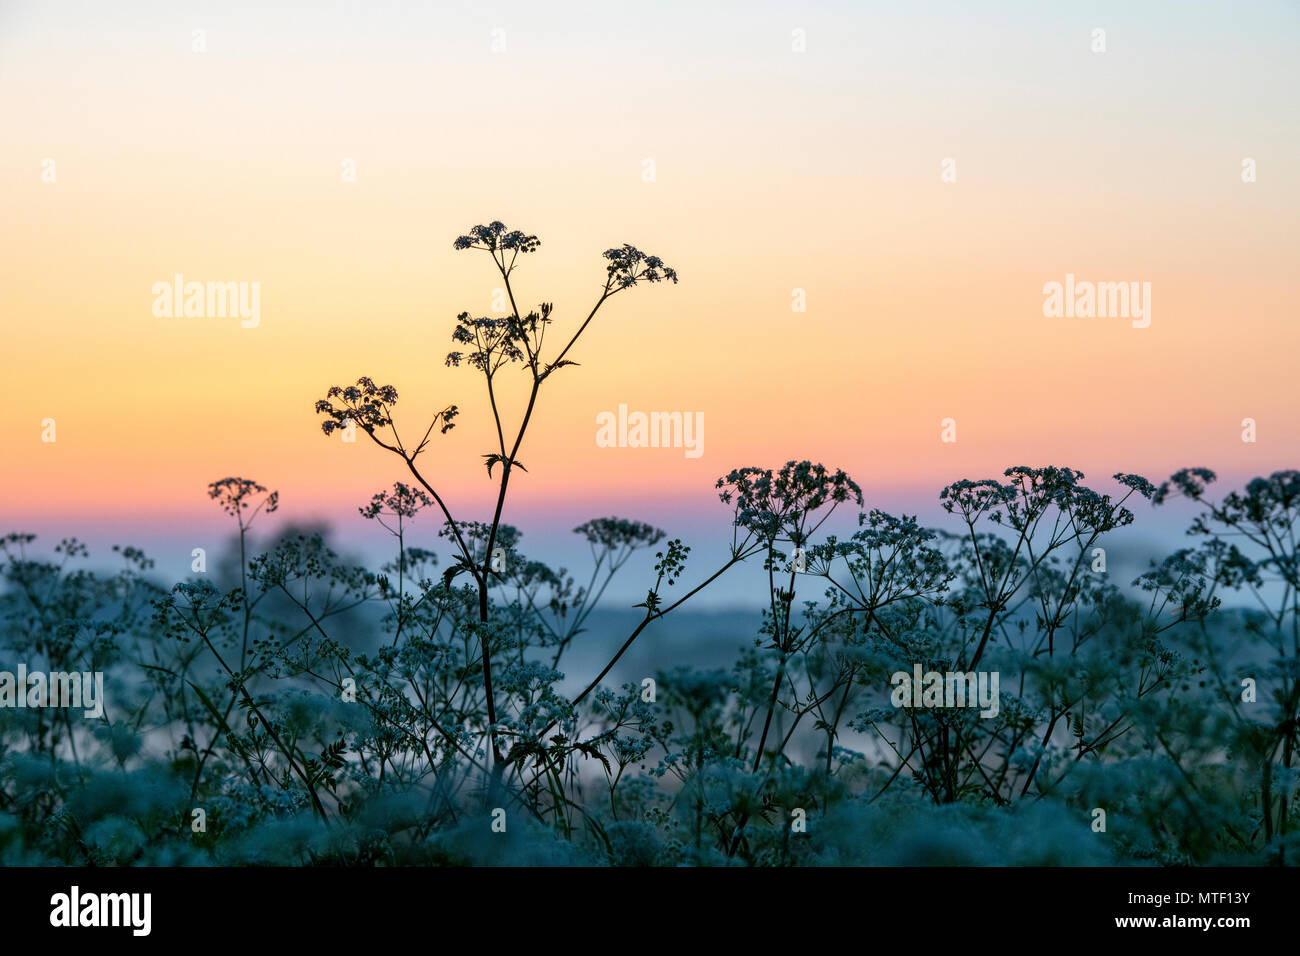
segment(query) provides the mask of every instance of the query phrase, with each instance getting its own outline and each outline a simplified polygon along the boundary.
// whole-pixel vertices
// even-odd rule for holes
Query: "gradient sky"
[[[470,370],[443,367],[456,312],[488,313],[497,279],[485,254],[452,251],[452,240],[472,224],[498,219],[543,239],[514,277],[525,302],[554,301],[560,329],[573,329],[596,297],[606,248],[630,241],[679,269],[681,285],[638,288],[614,298],[543,394],[506,519],[545,528],[611,512],[698,527],[700,518],[726,523],[711,486],[730,468],[808,457],[851,472],[874,503],[926,510],[948,480],[995,475],[1011,464],[1070,464],[1099,479],[1121,469],[1160,478],[1185,465],[1206,465],[1233,479],[1300,465],[1296,403],[1300,14],[1296,3],[757,3],[735,4],[227,2],[48,3],[0,0],[0,314],[4,314],[1,525],[51,536],[185,535],[217,518],[205,484],[239,474],[280,489],[283,514],[355,525],[355,507],[401,474],[397,460],[362,440],[353,446],[321,435],[313,400],[363,374],[399,389],[399,425],[422,433],[429,412],[455,401],[463,411],[456,430],[432,443],[427,467],[464,517],[484,518],[494,495],[478,456],[494,449],[482,386]],[[1042,286],[1069,273],[1082,279],[1152,283],[1152,325],[1135,330],[1126,319],[1045,319]],[[703,412],[706,451],[597,448],[594,416],[618,407]],[[191,281],[260,281],[262,320],[154,318],[152,286],[180,271]],[[944,417],[957,420],[958,442],[939,442]],[[1242,418],[1258,422],[1258,442],[1241,442]],[[943,158],[956,159],[957,182],[940,182]],[[1257,161],[1258,182],[1240,181],[1244,157]],[[791,312],[792,289],[806,289],[807,312]],[[42,419],[56,419],[57,442],[41,442]],[[793,29],[806,30],[807,53],[791,51]],[[41,182],[43,159],[55,159],[57,182]],[[1106,53],[1089,50],[1096,27],[1106,30]],[[343,159],[356,160],[357,182],[341,181]],[[657,180],[642,182],[643,160],[654,159]],[[192,52],[193,31],[202,29],[208,51]]]

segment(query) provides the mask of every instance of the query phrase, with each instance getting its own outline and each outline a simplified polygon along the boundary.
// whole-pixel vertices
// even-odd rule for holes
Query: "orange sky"
[[[1118,3],[1076,16],[1021,7],[996,24],[945,5],[902,11],[760,5],[749,15],[666,7],[654,25],[586,3],[552,21],[519,4],[498,14],[400,12],[350,20],[346,4],[285,4],[277,11],[143,4],[150,14],[108,23],[97,6],[58,14],[22,2],[0,11],[0,208],[0,309],[5,317],[2,515],[12,528],[78,515],[109,521],[207,512],[206,483],[235,473],[278,487],[294,508],[347,513],[401,473],[384,452],[323,437],[312,404],[329,387],[366,375],[398,387],[403,431],[423,431],[427,413],[453,401],[463,409],[455,431],[432,442],[429,470],[467,514],[479,517],[493,495],[479,456],[494,449],[481,383],[470,370],[443,367],[456,312],[488,313],[497,279],[485,254],[452,251],[451,241],[473,223],[497,219],[541,236],[542,248],[515,273],[523,301],[555,301],[558,332],[581,320],[600,285],[603,249],[629,241],[677,267],[681,285],[636,288],[613,299],[543,394],[511,505],[520,516],[590,501],[709,500],[714,479],[734,467],[807,457],[846,469],[869,489],[915,488],[928,501],[947,480],[996,474],[1010,464],[1069,464],[1100,478],[1120,469],[1161,477],[1186,464],[1244,476],[1300,464],[1296,396],[1297,129],[1296,9],[1261,3],[1247,15],[1187,4],[1134,16]],[[1069,273],[1086,280],[1151,282],[1153,318],[1146,330],[1121,319],[1045,319],[1042,286]],[[705,452],[695,460],[674,449],[597,448],[595,415],[618,407],[704,413]],[[250,330],[231,318],[155,318],[151,286],[180,272],[193,281],[259,281],[262,321]],[[1108,52],[1089,52],[1089,30],[1107,27]],[[791,28],[808,29],[808,53],[790,51]],[[958,442],[940,443],[940,420],[956,419]],[[1242,157],[1257,160],[1258,182],[1241,182]],[[1258,442],[1241,442],[1242,418],[1258,421]],[[506,29],[507,52],[490,52],[493,28]],[[943,158],[956,158],[957,182],[940,181]],[[792,289],[806,289],[807,312],[791,312]],[[340,180],[343,158],[357,161],[357,182]],[[57,442],[40,441],[44,418],[56,420]],[[192,29],[202,27],[208,52],[192,53]],[[55,159],[57,181],[41,181],[43,159]],[[644,159],[655,160],[656,182],[642,181]]]

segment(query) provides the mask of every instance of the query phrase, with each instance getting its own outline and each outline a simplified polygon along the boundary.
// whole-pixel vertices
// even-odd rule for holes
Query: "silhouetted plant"
[[[491,566],[513,468],[527,471],[518,457],[543,384],[556,370],[578,364],[567,357],[605,302],[613,296],[640,283],[678,282],[677,273],[655,256],[648,256],[629,244],[605,251],[606,278],[596,302],[563,347],[549,359],[545,354],[544,338],[552,323],[553,304],[546,302],[522,315],[511,278],[519,257],[537,250],[539,239],[495,221],[487,225],[476,225],[454,241],[454,249],[486,251],[501,277],[510,303],[509,316],[471,318],[468,312],[460,312],[451,338],[467,350],[449,352],[445,364],[458,367],[463,361],[483,376],[495,427],[496,450],[483,455],[490,479],[495,465],[501,465],[494,511],[480,552],[475,552],[445,502],[415,464],[436,425],[445,435],[459,410],[453,404],[437,414],[413,449],[403,444],[390,414],[398,395],[393,386],[377,386],[367,377],[359,378],[355,387],[334,387],[316,405],[317,412],[328,416],[322,427],[326,435],[350,423],[362,428],[377,444],[398,455],[442,510],[458,550],[455,563],[444,572],[448,584],[460,573],[469,573],[477,588],[481,640],[489,622],[489,588],[496,575]],[[528,399],[513,439],[509,439],[497,398],[496,377],[504,365],[522,362],[531,379]],[[502,758],[497,742],[497,715],[492,673],[493,649],[489,643],[481,643],[481,664],[493,766],[499,769]],[[391,431],[391,441],[383,441],[376,432]]]
[[[574,530],[592,549],[588,584],[521,553],[522,534],[503,523],[494,532],[510,560],[493,582],[489,619],[481,621],[479,589],[440,574],[438,553],[409,544],[433,496],[399,482],[361,508],[398,546],[378,573],[346,564],[318,533],[289,530],[247,561],[227,587],[201,577],[164,592],[148,581],[149,559],[133,547],[119,550],[124,570],[106,579],[75,567],[87,550],[73,539],[60,543],[52,563],[29,558],[30,534],[4,538],[3,646],[26,661],[109,671],[116,702],[99,722],[68,719],[66,711],[0,709],[0,843],[9,862],[461,862],[503,859],[481,837],[485,796],[506,802],[528,847],[552,838],[614,863],[936,862],[907,835],[927,825],[926,805],[960,805],[969,831],[1001,840],[1011,814],[1043,830],[1008,862],[1288,862],[1295,839],[1295,473],[1279,473],[1211,503],[1206,470],[1182,472],[1158,488],[1135,476],[1116,476],[1128,493],[1116,502],[1085,487],[1070,469],[1009,469],[1009,481],[955,482],[942,493],[963,533],[924,529],[912,518],[865,510],[847,538],[820,532],[835,507],[862,504],[861,491],[844,473],[796,461],[778,470],[738,469],[718,484],[732,515],[731,555],[724,567],[673,599],[690,548],[675,538],[658,551],[641,622],[595,679],[576,695],[560,692],[562,663],[611,579],[636,552],[664,541],[662,530],[617,518],[592,519]],[[656,699],[632,682],[616,689],[601,683],[638,634],[727,569],[761,555],[768,599],[755,640],[727,669],[661,668]],[[1203,506],[1190,531],[1201,543],[1152,566],[1126,593],[1091,569],[1093,546],[1134,519],[1124,504],[1133,493],[1161,504],[1183,496]],[[891,707],[889,674],[911,667],[969,668],[975,660],[1008,676],[998,713]],[[279,501],[254,481],[227,478],[210,486],[247,549],[252,519]],[[490,763],[482,646],[497,652],[499,764]],[[1091,807],[1108,805],[1126,821],[1105,843],[1084,836]],[[463,522],[457,528],[476,560],[494,534],[489,523]],[[1219,589],[1244,589],[1260,604],[1224,618]],[[978,840],[966,846],[950,836],[944,861],[988,862]],[[191,833],[186,816],[195,805],[208,808],[208,832]],[[1243,675],[1259,682],[1258,707],[1241,692]],[[794,806],[811,822],[797,837],[788,824]],[[332,834],[319,840],[300,821],[305,812]],[[443,519],[436,528],[458,557],[454,534]],[[795,571],[792,547],[804,549],[805,567]]]
[[[843,472],[807,461],[732,470],[715,484],[729,515],[726,560],[696,573],[690,543],[651,525],[616,517],[593,518],[573,529],[590,550],[591,568],[573,573],[525,552],[523,533],[503,520],[505,501],[541,391],[609,298],[640,283],[677,282],[675,270],[627,245],[608,250],[598,301],[556,349],[544,343],[556,315],[550,302],[522,313],[511,276],[538,238],[496,223],[471,228],[454,247],[488,253],[511,303],[503,317],[457,316],[447,365],[472,368],[487,389],[492,447],[482,457],[494,492],[488,521],[455,515],[423,453],[459,421],[458,406],[446,405],[413,444],[398,433],[396,388],[363,377],[316,402],[325,435],[355,427],[402,461],[412,483],[397,481],[358,509],[395,550],[373,570],[341,557],[321,530],[293,525],[258,543],[253,524],[279,507],[279,494],[245,477],[213,481],[207,493],[233,521],[239,572],[192,577],[166,590],[151,580],[152,562],[136,548],[115,549],[122,567],[108,576],[85,570],[86,546],[66,538],[47,561],[31,556],[32,534],[1,539],[0,650],[34,669],[105,672],[112,698],[101,719],[71,718],[67,709],[0,707],[0,862],[76,864],[606,862],[618,865],[884,863],[1292,863],[1300,846],[1295,817],[1300,716],[1300,472],[1280,471],[1212,501],[1208,469],[1184,469],[1160,485],[1120,472],[1118,499],[1091,489],[1073,468],[1013,466],[998,479],[954,481],[939,494],[950,528],[867,508],[860,486]],[[705,667],[663,666],[648,681],[606,684],[635,642],[726,573],[750,567],[761,603],[753,639]],[[1103,570],[1112,533],[1132,525],[1138,498],[1163,506],[1182,497],[1201,509],[1188,530],[1193,540],[1122,588]],[[996,714],[969,707],[899,706],[890,678],[914,669],[1003,675]],[[650,568],[633,626],[617,635],[596,624],[611,581],[637,558]],[[498,376],[518,365],[530,389],[513,419],[499,406]],[[574,647],[608,651],[568,684]],[[491,835],[485,810],[508,809],[509,836]],[[1095,807],[1115,810],[1111,833],[1089,831]],[[832,534],[832,515],[856,507],[856,528]],[[189,826],[196,807],[207,812],[206,830]],[[1224,608],[1228,591],[1254,605]]]

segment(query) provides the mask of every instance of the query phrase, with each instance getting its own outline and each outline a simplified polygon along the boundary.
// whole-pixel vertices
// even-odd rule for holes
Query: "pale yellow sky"
[[[93,4],[50,10],[19,1],[0,10],[0,207],[0,310],[5,315],[4,518],[206,511],[205,483],[231,473],[256,477],[304,506],[349,510],[399,473],[379,449],[322,437],[312,402],[362,374],[399,388],[399,424],[421,433],[431,410],[459,403],[458,428],[434,443],[437,479],[474,509],[492,497],[479,456],[494,449],[482,386],[468,369],[443,367],[456,312],[488,313],[498,281],[485,255],[452,251],[451,241],[473,223],[498,219],[541,236],[542,248],[515,273],[522,304],[555,301],[558,332],[583,317],[602,279],[602,250],[628,241],[676,266],[681,284],[634,289],[612,300],[543,395],[515,490],[524,513],[597,496],[708,498],[714,479],[734,467],[807,457],[846,469],[868,487],[916,487],[927,500],[947,480],[996,474],[1009,464],[1068,464],[1102,476],[1124,469],[1159,477],[1190,463],[1246,475],[1294,465],[1297,247],[1296,8],[1277,2],[1235,12],[1209,5],[1100,5],[1090,14],[1009,5],[995,22],[949,5],[759,5],[740,14],[668,4],[651,17],[579,3],[554,16],[514,3],[488,13],[407,3],[357,18],[346,4],[138,4],[127,17]],[[1045,319],[1042,286],[1069,273],[1085,280],[1151,282],[1152,325],[1136,330],[1123,318]],[[151,288],[180,271],[189,280],[259,282],[262,312],[256,329],[231,318],[155,318]],[[705,450],[597,448],[595,417],[618,407],[703,413]],[[957,443],[940,442],[940,421],[956,419]],[[1107,29],[1107,52],[1090,52],[1091,30]],[[1258,442],[1240,441],[1245,417],[1258,422]],[[793,29],[807,30],[807,53],[791,50]],[[41,442],[43,419],[57,421],[57,442]],[[1256,160],[1257,182],[1241,182],[1245,157]],[[943,159],[956,159],[956,182],[941,181]],[[805,290],[807,312],[791,311],[794,289]],[[515,421],[521,392],[505,390]]]

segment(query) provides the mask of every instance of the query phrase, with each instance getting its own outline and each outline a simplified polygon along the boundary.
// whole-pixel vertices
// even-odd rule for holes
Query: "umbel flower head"
[[[505,273],[509,273],[517,256],[535,251],[540,245],[538,237],[519,230],[509,230],[501,221],[494,221],[486,225],[476,225],[454,240],[453,247],[458,250],[477,249],[490,251]],[[660,257],[646,254],[630,244],[608,249],[604,253],[612,292],[632,287],[641,281],[653,283],[667,280],[677,284],[678,276],[676,270],[666,265]],[[508,264],[506,253],[510,253]]]
[[[317,413],[329,415],[329,420],[322,423],[322,429],[327,436],[337,429],[344,428],[349,420],[367,431],[392,423],[387,406],[395,404],[398,394],[392,385],[376,386],[371,378],[363,376],[357,380],[356,385],[345,387],[333,386],[328,390],[326,399],[318,400],[315,407]],[[341,399],[341,407],[337,407],[329,399]]]
[[[452,337],[455,342],[473,347],[474,351],[467,353],[456,351],[448,353],[445,365],[455,367],[466,361],[479,372],[494,372],[502,363],[524,361],[525,355],[520,346],[526,341],[525,335],[535,331],[540,323],[549,322],[550,305],[543,304],[542,313],[532,312],[524,320],[517,320],[513,317],[472,317],[466,312],[459,313]]]
[[[766,538],[786,534],[801,543],[806,518],[823,506],[851,502],[859,506],[863,503],[861,488],[842,470],[831,470],[819,463],[791,460],[778,471],[753,467],[737,469],[716,481],[721,501],[735,507],[735,523]]]
[[[267,493],[267,488],[252,480],[234,477],[229,477],[209,484],[209,498],[216,500],[225,512],[236,517],[248,509],[252,496]],[[267,513],[273,513],[278,507],[278,491],[269,494],[258,506],[254,513],[264,507]]]
[[[602,254],[608,262],[607,271],[616,289],[624,289],[635,285],[639,281],[654,283],[667,280],[677,284],[678,278],[676,270],[665,265],[660,257],[647,255],[635,247],[625,243],[621,248],[610,248]]]
[[[381,517],[388,516],[413,519],[420,510],[433,504],[433,500],[423,491],[399,481],[394,483],[392,492],[382,491],[373,495],[369,504],[358,509],[363,518],[379,520],[379,524],[384,524]]]
[[[500,221],[494,221],[487,225],[475,225],[468,230],[467,234],[457,237],[453,244],[456,250],[473,249],[482,249],[494,252],[499,251],[506,251],[517,254],[535,251],[541,243],[537,236],[526,234],[518,230],[507,231],[507,227]]]

